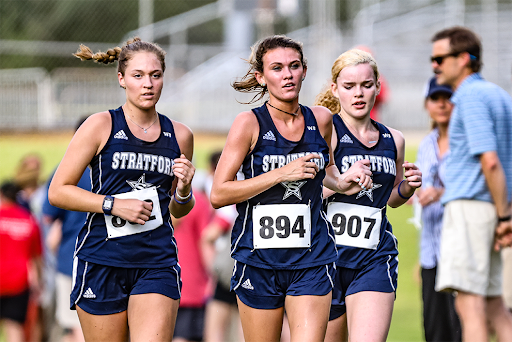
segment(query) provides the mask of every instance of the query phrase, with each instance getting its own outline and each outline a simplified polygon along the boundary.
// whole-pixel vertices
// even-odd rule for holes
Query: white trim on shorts
[[[247,264],[244,264],[242,271],[242,273],[237,284],[236,285],[233,289],[233,291],[234,291],[240,287],[238,286],[240,286],[245,274],[245,271]],[[236,262],[235,265],[235,269],[234,273],[236,270]]]
[[[78,303],[81,298],[82,297],[85,285],[85,280],[87,272],[88,267],[88,263],[86,260],[83,272],[81,288],[80,287],[80,292],[75,301],[75,305],[78,305]],[[76,257],[77,261],[77,267],[78,265],[78,257]],[[76,277],[77,275],[78,277],[78,272],[77,273]],[[78,269],[76,270],[78,271]]]

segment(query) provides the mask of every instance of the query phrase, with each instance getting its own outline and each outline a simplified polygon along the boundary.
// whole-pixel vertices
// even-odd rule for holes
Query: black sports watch
[[[114,201],[114,197],[109,195],[106,195],[103,201],[102,208],[105,215],[112,215],[111,213],[111,209],[112,211]]]
[[[503,222],[510,221],[512,219],[512,215],[507,215],[509,216],[502,217],[498,217],[498,222]]]

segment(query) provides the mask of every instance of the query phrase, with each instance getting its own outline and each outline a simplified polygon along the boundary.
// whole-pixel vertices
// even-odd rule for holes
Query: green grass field
[[[388,217],[394,228],[394,233],[399,241],[399,274],[397,296],[388,341],[422,341],[421,297],[418,266],[418,231],[406,220],[412,216],[412,208],[408,204],[398,208],[388,210]],[[42,181],[52,172],[61,159],[72,136],[72,132],[67,133],[49,134],[26,134],[14,135],[4,134],[0,135],[0,181],[13,177],[17,164],[22,157],[29,153],[39,154],[43,161]],[[208,155],[213,151],[222,148],[225,137],[210,135],[196,135],[194,163],[197,168],[206,168]],[[411,146],[406,152],[406,160],[412,161],[416,159],[416,146]]]

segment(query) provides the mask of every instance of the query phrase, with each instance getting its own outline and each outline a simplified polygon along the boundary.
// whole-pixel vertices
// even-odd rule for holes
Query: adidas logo
[[[250,290],[254,290],[254,288],[251,283],[250,280],[251,279],[247,279],[241,286],[246,289]]]
[[[353,144],[353,142],[351,138],[346,134],[340,139],[341,144],[342,143],[348,143]]]
[[[114,139],[119,139],[128,140],[128,138],[125,133],[124,130],[122,130],[118,131],[114,136]]]
[[[275,135],[274,135],[272,131],[268,131],[263,137],[263,139],[268,140],[276,141]]]
[[[86,290],[86,291],[83,296],[85,298],[91,299],[92,298],[96,298],[96,296],[93,292],[90,287]]]
[[[385,138],[391,138],[391,134],[387,133],[384,133],[383,136]]]
[[[163,132],[163,135],[167,137],[171,138],[172,134],[171,136],[171,133],[167,132]]]

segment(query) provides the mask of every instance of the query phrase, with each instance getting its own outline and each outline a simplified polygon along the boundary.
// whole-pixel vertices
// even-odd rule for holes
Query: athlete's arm
[[[329,146],[329,165],[326,166],[326,176],[324,179],[324,197],[328,197],[335,192],[351,195],[360,191],[362,185],[369,189],[372,185],[371,172],[369,167],[370,163],[369,160],[359,161],[353,165],[342,176],[338,168],[334,163],[334,156],[333,152],[337,145],[337,135],[333,127],[332,113],[324,107],[320,106],[311,107],[319,126],[320,132]]]
[[[77,185],[83,173],[95,155],[102,150],[109,138],[112,125],[110,112],[101,112],[91,116],[82,124],[73,137],[63,158],[57,169],[50,185],[48,195],[50,203],[55,206],[68,210],[101,213],[104,195],[96,194],[80,188]],[[142,224],[149,219],[153,204],[133,199],[115,199],[112,211],[112,215],[118,216],[131,222]]]
[[[192,190],[191,183],[195,173],[195,169],[191,162],[193,155],[193,135],[191,130],[185,125],[179,122],[173,121],[173,125],[180,150],[182,153],[180,157],[174,160],[173,171],[176,177],[172,189],[173,194],[175,194],[169,205],[170,212],[174,217],[179,218],[188,214],[195,204],[195,199],[192,194],[190,200],[180,201],[185,204],[177,203],[176,193],[183,198],[186,198]]]
[[[388,128],[392,134],[397,149],[396,170],[396,175],[393,189],[387,203],[391,207],[396,208],[407,202],[408,198],[412,196],[415,190],[421,186],[422,178],[421,172],[415,164],[404,160],[405,156],[405,140],[402,133],[399,131],[388,127]],[[398,191],[400,191],[401,197],[398,192]]]
[[[497,217],[510,217],[511,211],[510,205],[508,202],[508,193],[506,181],[506,176],[504,172],[503,167],[495,150],[482,153],[479,157],[485,179],[494,204],[497,212]],[[498,222],[496,230],[496,239],[495,248],[497,251],[501,247],[509,246],[512,242],[511,238],[512,234],[512,219]]]
[[[216,169],[213,182],[210,200],[214,208],[219,208],[227,205],[239,203],[257,195],[277,184],[284,181],[291,181],[309,178],[314,178],[318,169],[315,163],[310,160],[318,156],[314,154],[310,154],[304,157],[299,158],[284,166],[270,171],[252,178],[239,181],[236,180],[236,175],[248,153],[254,148],[258,138],[259,130],[259,125],[257,119],[253,113],[248,111],[240,113],[235,119],[228,134],[227,140]]]

